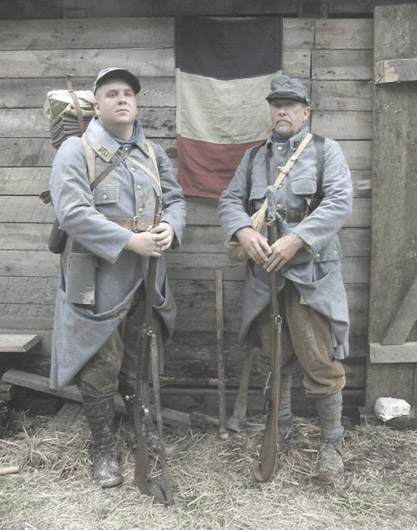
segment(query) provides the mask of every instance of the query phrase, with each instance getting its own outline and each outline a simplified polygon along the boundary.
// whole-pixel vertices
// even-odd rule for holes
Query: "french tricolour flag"
[[[177,17],[175,40],[177,106],[177,133],[179,164],[179,179],[186,195],[217,198],[227,186],[246,149],[264,140],[269,134],[271,125],[266,97],[270,91],[270,80],[282,73],[282,19],[278,17],[224,18],[195,16]]]

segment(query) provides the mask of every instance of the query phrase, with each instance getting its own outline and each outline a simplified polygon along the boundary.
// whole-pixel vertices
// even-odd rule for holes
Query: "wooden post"
[[[417,338],[414,322],[416,313],[415,285],[417,246],[417,219],[416,212],[417,180],[415,176],[417,164],[417,148],[414,131],[417,118],[417,93],[413,83],[409,83],[402,73],[402,60],[415,63],[415,52],[417,48],[417,5],[376,7],[374,21],[374,58],[375,62],[372,212],[372,249],[369,335],[370,349],[372,354],[367,372],[366,410],[372,411],[376,399],[382,395],[405,399],[413,406],[417,405],[416,384],[417,380],[416,363],[407,362],[411,355],[410,343]],[[392,71],[395,65],[397,82],[393,83]],[[394,349],[396,362],[392,362]],[[407,319],[400,318],[407,313]],[[386,351],[387,359],[383,359]],[[402,360],[402,350],[405,355]]]
[[[219,412],[219,434],[223,437],[227,437],[226,424],[225,384],[224,365],[224,328],[223,305],[223,287],[222,270],[216,270],[216,309],[217,331],[217,351],[218,373]]]

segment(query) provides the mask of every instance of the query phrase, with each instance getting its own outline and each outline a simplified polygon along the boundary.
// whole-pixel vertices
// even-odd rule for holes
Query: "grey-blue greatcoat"
[[[279,291],[283,288],[286,280],[293,281],[304,302],[328,318],[335,352],[335,358],[342,359],[348,355],[349,316],[346,295],[341,273],[342,252],[337,233],[351,215],[352,205],[352,187],[350,173],[339,144],[326,137],[324,147],[322,188],[323,198],[319,206],[307,217],[298,223],[283,223],[283,233],[290,231],[298,235],[309,247],[301,249],[288,264],[283,267],[277,276]],[[246,169],[250,150],[247,150],[228,187],[221,195],[218,211],[227,242],[231,240],[238,229],[252,225],[246,209],[247,200],[254,201],[256,211],[264,200],[267,186],[275,181],[279,172],[277,166],[284,166],[308,131],[305,125],[286,143],[275,143],[272,135],[254,158],[249,198],[247,187]],[[301,211],[304,199],[313,197],[317,189],[317,158],[314,144],[311,140],[286,177],[277,193],[277,204],[284,208]],[[269,285],[268,274],[261,266],[248,259],[246,267],[246,275],[243,316],[240,337],[242,343],[247,339],[253,319],[269,304]],[[270,153],[271,183],[267,182],[265,160],[266,152]]]
[[[124,249],[132,234],[129,230],[114,223],[106,218],[131,218],[136,216],[153,220],[158,192],[157,186],[147,174],[128,160],[124,161],[103,180],[92,194],[86,164],[86,154],[81,138],[71,137],[64,142],[58,151],[54,161],[50,182],[51,193],[55,211],[61,226],[68,234],[66,246],[61,256],[59,285],[57,295],[52,350],[51,377],[51,388],[60,388],[70,383],[74,376],[105,342],[127,313],[136,290],[146,279],[149,259]],[[152,170],[153,165],[148,152],[148,143],[153,146],[158,163],[163,198],[164,220],[173,227],[175,233],[174,244],[180,244],[185,220],[185,205],[182,190],[178,183],[166,154],[160,145],[147,141],[141,130],[139,139],[129,155]],[[68,266],[72,251],[73,239],[91,254],[95,263],[95,302],[94,306],[74,304],[69,301],[67,290],[71,270]],[[95,117],[87,128],[86,139],[95,152],[95,176],[99,175],[108,165],[108,159],[113,160],[120,146]],[[165,336],[172,333],[176,312],[176,306],[167,280],[164,257],[159,258],[154,305],[162,318]]]

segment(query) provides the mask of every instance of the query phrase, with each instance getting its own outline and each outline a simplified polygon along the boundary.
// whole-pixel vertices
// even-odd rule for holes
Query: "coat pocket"
[[[307,196],[314,195],[317,190],[317,183],[315,179],[309,178],[300,178],[291,181],[291,190],[293,194],[298,196],[302,195],[303,196]]]
[[[95,204],[100,205],[113,204],[118,202],[119,198],[119,185],[104,185],[102,186],[98,186],[95,190]]]

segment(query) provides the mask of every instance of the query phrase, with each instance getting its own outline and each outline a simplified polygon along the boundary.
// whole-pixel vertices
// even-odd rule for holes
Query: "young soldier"
[[[137,119],[136,95],[140,92],[140,81],[127,70],[111,67],[99,72],[94,86],[96,115],[89,124],[84,138],[95,153],[95,177],[131,146],[130,154],[91,192],[85,147],[79,137],[71,137],[62,144],[54,161],[50,184],[53,203],[61,228],[67,232],[68,238],[61,259],[61,272],[57,296],[52,351],[51,388],[60,388],[75,380],[83,398],[84,410],[93,435],[93,454],[94,478],[100,487],[110,487],[121,483],[122,477],[118,466],[113,428],[115,391],[119,390],[123,397],[135,395],[135,374],[147,271],[150,256],[159,258],[154,301],[154,327],[161,340],[172,333],[176,312],[176,307],[167,280],[163,252],[180,243],[185,220],[184,198],[167,156],[161,146],[147,140]],[[155,214],[163,211],[163,219],[154,226]]]

